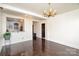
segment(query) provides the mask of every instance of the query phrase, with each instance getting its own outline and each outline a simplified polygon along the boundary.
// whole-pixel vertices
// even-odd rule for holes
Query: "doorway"
[[[33,35],[33,39],[35,39],[36,40],[38,36],[39,30],[39,26],[38,21],[33,21],[32,30]]]
[[[41,27],[42,33],[42,39],[45,39],[45,23],[42,23],[42,29]]]

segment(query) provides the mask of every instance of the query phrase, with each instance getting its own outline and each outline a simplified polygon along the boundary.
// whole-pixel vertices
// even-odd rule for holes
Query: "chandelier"
[[[57,15],[56,14],[56,10],[52,9],[51,4],[52,3],[48,3],[48,7],[49,6],[47,10],[46,8],[43,12],[43,14],[45,17],[49,17]]]

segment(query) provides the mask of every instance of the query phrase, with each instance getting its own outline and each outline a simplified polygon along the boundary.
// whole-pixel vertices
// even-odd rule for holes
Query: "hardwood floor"
[[[35,39],[37,40],[32,40],[20,43],[9,45],[3,47],[1,52],[0,55],[3,56],[79,56],[79,50],[74,48],[73,48],[63,45],[53,42],[47,40],[41,39]]]

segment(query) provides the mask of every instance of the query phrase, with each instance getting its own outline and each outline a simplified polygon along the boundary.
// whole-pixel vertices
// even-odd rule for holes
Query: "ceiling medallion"
[[[46,9],[43,11],[43,15],[46,17],[49,17],[57,15],[56,14],[56,10],[52,9],[51,4],[52,3],[48,3],[49,6],[47,10]]]

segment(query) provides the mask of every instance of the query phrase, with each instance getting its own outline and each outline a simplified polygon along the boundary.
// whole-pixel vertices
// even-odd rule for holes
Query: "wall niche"
[[[24,19],[15,18],[7,17],[6,18],[6,30],[8,30],[10,32],[19,32],[24,31]]]

